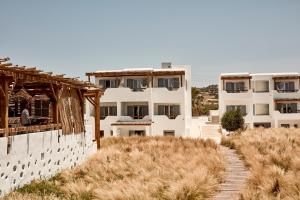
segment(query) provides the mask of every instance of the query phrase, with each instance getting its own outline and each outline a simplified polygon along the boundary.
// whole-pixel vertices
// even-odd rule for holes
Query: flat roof
[[[87,71],[86,76],[106,77],[125,76],[147,76],[152,75],[156,76],[163,75],[184,75],[186,70],[185,68],[168,68],[164,69],[144,68],[125,68],[127,69],[113,70],[101,70],[93,72],[88,72]]]
[[[241,76],[275,76],[273,77],[280,76],[299,76],[300,74],[297,72],[284,72],[268,73],[252,73],[244,72],[241,72],[237,73],[221,73],[221,75],[219,76],[224,77]]]

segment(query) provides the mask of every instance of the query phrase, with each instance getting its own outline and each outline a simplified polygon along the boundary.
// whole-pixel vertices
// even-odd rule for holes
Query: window
[[[104,80],[99,80],[99,85],[102,89],[111,88],[117,88],[117,80],[113,79],[108,79],[106,80],[102,79]]]
[[[104,130],[100,130],[100,138],[103,138],[104,136]]]
[[[148,106],[146,105],[135,105],[133,106],[127,106],[127,116],[129,116],[133,118],[134,119],[143,119],[147,114],[148,116]]]
[[[164,130],[163,134],[165,135],[163,136],[175,136],[175,131],[173,130]]]
[[[288,124],[281,124],[281,127],[284,128],[290,128],[290,125]]]
[[[276,105],[276,109],[281,113],[296,113],[298,112],[297,107],[297,103],[277,103]]]
[[[259,80],[260,81],[255,81],[254,84],[255,85],[254,92],[260,93],[261,91],[261,93],[264,92],[269,92],[269,81]]]
[[[34,102],[35,112],[35,116],[42,117],[49,117],[49,108],[50,102],[47,100],[35,100]]]
[[[145,136],[145,131],[143,130],[130,130],[129,132],[129,136]]]
[[[180,106],[178,105],[158,105],[158,113],[156,114],[161,115],[165,115],[169,117],[171,119],[175,119],[179,114],[180,116]]]
[[[141,91],[146,88],[148,87],[148,83],[147,79],[142,78],[140,79],[127,79],[127,87],[133,90],[134,91]]]
[[[180,83],[179,78],[159,78],[158,81],[158,87],[160,88],[164,87],[170,89],[168,90],[176,89],[180,87]]]
[[[275,87],[274,89],[280,92],[293,92],[297,91],[295,89],[295,82],[291,81],[287,81],[289,82],[275,82]]]
[[[269,104],[255,104],[254,106],[253,104],[254,111],[254,115],[269,115]]]
[[[226,82],[226,91],[230,93],[234,93],[239,92],[247,91],[245,87],[245,82]]]
[[[108,116],[117,116],[117,106],[101,106],[100,109],[100,119],[102,120],[104,119]]]
[[[267,122],[263,123],[264,122],[260,123],[255,123],[253,124],[255,128],[263,127],[266,128],[271,128],[271,123]]]
[[[226,108],[227,113],[229,111],[240,109],[241,112],[243,116],[247,115],[246,110],[246,105],[227,105]]]

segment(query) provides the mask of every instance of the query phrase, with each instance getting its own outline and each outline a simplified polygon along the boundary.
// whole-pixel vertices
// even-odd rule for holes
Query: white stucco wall
[[[10,138],[12,142],[10,153],[7,154],[7,146],[8,138],[4,137],[0,138],[0,197],[12,190],[31,182],[33,180],[52,176],[64,169],[73,167],[79,164],[96,151],[96,147],[93,142],[93,126],[86,126],[86,133],[63,135],[62,134],[61,130],[57,130],[12,136]]]
[[[279,92],[274,89],[274,82],[273,77],[278,75],[283,76],[287,75],[294,76],[299,75],[292,73],[274,74],[270,73],[266,74],[246,74],[251,75],[251,87],[249,91],[241,93],[228,93],[223,90],[223,82],[221,79],[222,74],[219,79],[219,108],[220,116],[221,118],[226,111],[226,105],[246,105],[247,114],[245,117],[245,123],[249,125],[250,129],[254,127],[254,123],[270,123],[272,127],[280,127],[281,124],[290,124],[291,127],[296,124],[300,124],[300,113],[288,113],[282,114],[275,110],[275,105],[274,100],[279,99],[300,99],[300,91],[292,92]],[[252,88],[258,88],[262,90],[261,81],[269,81],[269,92],[254,92]],[[263,112],[264,108],[260,106],[262,104],[269,104],[269,115],[256,115]],[[295,90],[299,89],[299,81],[289,79],[285,81],[295,81]],[[242,73],[240,74],[234,74],[234,76],[242,76],[246,75]],[[253,112],[254,108],[256,112]],[[298,108],[300,106],[298,103]],[[224,81],[225,83],[228,81]]]
[[[104,132],[105,137],[111,136],[111,131],[115,132],[112,134],[117,136],[116,129],[111,126],[112,123],[116,123],[118,121],[136,121],[121,114],[124,113],[125,109],[124,103],[133,102],[137,104],[141,102],[147,102],[150,114],[143,119],[152,122],[146,135],[153,136],[162,136],[165,129],[166,130],[174,130],[176,136],[188,136],[192,135],[191,131],[192,127],[191,104],[191,67],[188,65],[172,65],[172,69],[185,69],[185,75],[163,76],[153,76],[153,87],[146,88],[142,91],[134,92],[129,88],[124,88],[124,84],[122,84],[127,77],[119,77],[121,84],[118,88],[107,88],[100,100],[102,104],[114,102],[117,106],[117,116],[109,116],[100,122],[101,124],[101,128]],[[161,116],[155,115],[155,105],[159,104],[169,104],[180,105],[180,115],[175,119],[170,119],[166,116]],[[166,88],[157,88],[158,80],[160,77],[171,78],[175,77],[179,78],[182,83],[178,89],[170,91]],[[135,130],[135,126],[130,126],[120,128],[122,135],[128,135],[128,130]],[[103,77],[95,77],[95,83],[98,84],[100,79],[110,79]]]

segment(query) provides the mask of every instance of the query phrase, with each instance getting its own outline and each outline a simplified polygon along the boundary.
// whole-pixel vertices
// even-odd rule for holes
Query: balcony
[[[161,102],[170,103],[179,103],[184,101],[185,97],[184,92],[185,94],[185,89],[184,87],[180,87],[175,90],[170,90],[167,88],[151,88],[152,92],[152,101],[155,103],[163,103]]]
[[[277,120],[300,120],[300,112],[298,109],[297,112],[291,113],[281,113],[280,111],[276,110],[274,112],[274,118]]]
[[[120,88],[107,88],[104,93],[102,97],[101,95],[101,102],[111,102],[113,98],[114,99],[117,101],[136,101],[137,99],[140,101],[147,101],[150,99],[151,95],[151,88],[147,88],[134,92],[132,89],[123,87],[118,87]]]
[[[227,93],[244,93],[248,92],[248,89],[246,88],[241,88],[243,89],[239,89],[227,90],[229,89],[225,90]]]
[[[228,90],[222,90],[221,93],[221,98],[226,99],[238,100],[241,99],[250,100],[250,99],[252,96],[252,91],[250,90],[232,90],[226,91]]]
[[[120,117],[118,121],[124,122],[137,121],[148,121],[150,120],[150,116],[148,115],[143,115],[145,116],[139,115],[133,116],[123,115],[121,116]]]
[[[273,95],[274,99],[299,99],[300,97],[300,90],[273,90]]]

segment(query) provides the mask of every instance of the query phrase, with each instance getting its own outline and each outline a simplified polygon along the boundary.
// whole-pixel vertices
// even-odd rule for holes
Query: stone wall
[[[2,196],[14,189],[22,186],[30,182],[35,179],[48,178],[65,169],[74,167],[84,161],[87,157],[96,152],[96,147],[92,140],[93,140],[93,130],[92,126],[86,126],[86,133],[65,135],[62,135],[61,130],[57,130],[27,134],[12,136],[8,138],[0,138],[0,196]],[[11,146],[8,145],[8,140],[11,140]]]

